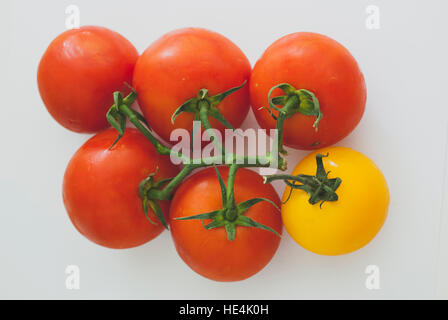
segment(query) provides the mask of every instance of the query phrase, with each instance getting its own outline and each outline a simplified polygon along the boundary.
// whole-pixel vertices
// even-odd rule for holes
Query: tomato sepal
[[[106,118],[108,122],[113,128],[117,130],[118,136],[112,144],[109,149],[111,149],[122,137],[126,128],[126,115],[121,111],[120,106],[125,105],[129,107],[130,111],[138,120],[142,122],[151,130],[145,118],[139,113],[131,108],[130,107],[137,98],[137,93],[132,87],[128,85],[131,91],[124,99],[120,91],[115,91],[113,94],[114,103],[109,109],[106,114]]]
[[[272,201],[266,198],[254,198],[247,200],[237,205],[237,207],[241,214],[247,211],[249,208],[258,203],[264,201],[268,202],[273,205],[276,209],[280,211],[280,208]]]
[[[175,218],[175,220],[189,220],[198,219],[202,221],[202,220],[207,219],[213,219],[223,210],[216,210],[214,211],[195,215],[186,217]]]
[[[317,118],[313,124],[313,126],[317,132],[318,130],[319,123],[323,116],[323,115],[320,109],[319,101],[313,92],[305,89],[300,89],[296,90],[293,86],[287,83],[281,83],[274,86],[268,91],[268,97],[269,109],[265,107],[258,108],[260,109],[265,109],[269,111],[271,115],[276,121],[281,114],[286,119],[291,118],[295,113],[300,113],[307,116],[314,116]],[[277,89],[281,89],[286,95],[280,96],[272,97],[273,92]],[[278,116],[274,116],[273,110],[276,110],[279,114]],[[283,106],[281,108],[277,105]]]
[[[240,215],[235,223],[235,224],[240,226],[253,227],[268,231],[269,231],[275,234],[279,237],[281,237],[281,236],[278,232],[271,228],[263,224],[259,223],[248,217],[243,215]]]
[[[150,200],[148,198],[144,198],[142,201],[143,209],[145,217],[151,224],[156,225],[157,225],[157,223],[151,220],[148,215],[149,211],[149,204]]]
[[[155,181],[155,176],[159,170],[158,166],[154,172],[149,174],[148,177],[141,181],[139,185],[138,190],[139,195],[142,200],[142,204],[144,213],[147,220],[151,223],[156,225],[156,223],[149,218],[148,213],[150,207],[158,219],[167,230],[169,230],[169,228],[165,218],[163,212],[160,207],[156,200],[149,197],[150,191],[154,189],[160,189],[160,188],[174,179],[173,177],[167,178],[157,181]]]
[[[212,96],[209,95],[209,91],[205,88],[199,90],[197,96],[190,99],[185,102],[175,110],[171,117],[171,121],[173,125],[178,116],[183,113],[187,112],[195,114],[195,119],[199,119],[199,113],[204,106],[207,110],[207,116],[210,116],[214,118],[230,129],[233,129],[233,127],[222,114],[217,107],[226,97],[240,89],[243,88],[247,81],[244,81],[240,86],[236,86],[216,95]]]
[[[236,172],[237,166],[232,165],[230,170],[227,188],[223,179],[216,166],[214,166],[218,179],[221,191],[222,207],[223,208],[206,213],[199,214],[191,216],[175,218],[175,220],[200,220],[205,229],[209,230],[221,227],[224,227],[229,241],[233,241],[236,236],[236,226],[253,227],[272,232],[278,236],[281,237],[279,233],[273,229],[267,226],[257,222],[250,218],[244,215],[252,206],[264,201],[268,202],[280,211],[280,208],[272,201],[266,198],[253,198],[237,204],[235,202],[233,194],[233,183]],[[211,223],[205,224],[203,221],[207,219],[211,219]]]

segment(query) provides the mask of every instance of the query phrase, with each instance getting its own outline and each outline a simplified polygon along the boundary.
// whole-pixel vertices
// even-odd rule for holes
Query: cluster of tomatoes
[[[76,132],[95,133],[73,156],[66,169],[63,184],[63,200],[71,221],[79,232],[95,243],[110,248],[130,248],[146,243],[160,234],[166,219],[179,256],[197,273],[217,281],[235,281],[245,279],[260,271],[272,258],[278,247],[283,224],[294,240],[307,249],[319,254],[334,255],[349,253],[367,244],[380,229],[386,218],[389,196],[385,179],[373,162],[365,156],[349,148],[329,147],[349,134],[359,122],[364,112],[366,97],[364,78],[354,58],[342,45],[328,37],[313,33],[294,33],[277,40],[266,50],[253,69],[244,53],[226,37],[204,29],[190,28],[170,32],[153,43],[140,55],[131,43],[119,34],[103,27],[82,27],[64,32],[52,41],[42,58],[38,70],[38,86],[44,104],[55,120],[68,129]],[[143,116],[132,110],[148,127],[168,144],[173,130],[179,127],[190,131],[197,114],[185,111],[172,122],[172,116],[180,106],[204,89],[213,96],[247,82],[245,86],[227,96],[216,107],[220,116],[209,117],[211,127],[223,132],[226,127],[239,128],[251,107],[260,126],[268,131],[277,127],[281,105],[301,105],[301,111],[287,116],[282,127],[282,142],[289,147],[308,150],[319,149],[305,157],[290,175],[275,175],[265,178],[245,167],[231,173],[228,166],[208,167],[185,177],[180,172],[181,168],[172,163],[168,154],[158,152],[157,146],[136,128],[127,128],[117,142],[117,131],[110,127],[106,115],[111,106],[118,103],[116,92],[126,95],[135,93]],[[225,206],[224,194],[229,175],[234,175],[231,202],[237,204],[235,220],[222,221],[203,215],[201,219],[184,219],[202,213],[213,213]],[[141,183],[150,181],[152,186],[162,186],[173,179],[178,182],[172,196],[142,205]],[[269,182],[280,178],[287,183],[282,202]],[[315,97],[313,110],[306,98]],[[227,235],[233,227],[232,239]]]

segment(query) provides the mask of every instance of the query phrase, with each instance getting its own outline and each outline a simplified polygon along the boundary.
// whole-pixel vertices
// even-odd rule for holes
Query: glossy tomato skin
[[[278,247],[280,238],[272,232],[249,227],[236,226],[236,238],[232,241],[227,240],[227,236],[224,228],[206,230],[199,220],[174,220],[178,218],[208,212],[222,208],[220,188],[216,173],[214,168],[207,168],[193,175],[183,182],[176,192],[171,204],[170,213],[171,233],[178,253],[185,263],[196,272],[205,277],[217,281],[237,281],[245,279],[259,272],[272,258]],[[239,169],[235,179],[235,198],[237,204],[246,200],[257,197],[268,198],[280,207],[280,200],[272,185],[264,184],[261,176],[254,172],[247,169]],[[249,209],[245,215],[256,221],[272,228],[281,234],[282,230],[281,213],[270,203],[262,202]],[[218,167],[225,182],[228,176],[228,167]],[[204,220],[205,225],[210,220]]]
[[[144,115],[151,126],[165,141],[170,142],[170,133],[177,128],[182,128],[191,131],[194,116],[190,113],[181,114],[172,125],[171,117],[175,110],[187,100],[197,96],[199,90],[204,88],[208,89],[211,96],[240,85],[250,79],[251,67],[249,61],[242,51],[232,42],[220,34],[205,29],[193,28],[187,28],[173,31],[163,36],[147,48],[140,57],[137,62],[133,79],[133,84],[138,94],[138,103]],[[247,85],[226,98],[219,104],[218,108],[224,116],[235,128],[240,126],[249,111],[249,90]],[[221,123],[211,118],[211,125],[222,132],[226,128]]]
[[[287,35],[273,43],[264,53],[255,65],[251,77],[250,90],[251,104],[259,125],[264,129],[275,128],[275,122],[266,110],[258,110],[263,106],[268,107],[268,92],[274,86],[281,83],[289,83],[297,89],[306,89],[314,93],[318,99],[323,116],[317,133],[313,127],[315,117],[296,114],[285,121],[284,138],[285,144],[293,148],[309,150],[321,148],[335,143],[347,136],[358,124],[364,112],[366,99],[366,90],[364,78],[356,61],[347,49],[334,40],[326,36],[314,33],[300,32]],[[284,94],[281,90],[273,91],[273,97]]]
[[[146,220],[142,207],[142,202],[138,194],[138,186],[141,181],[158,168],[155,180],[176,176],[178,168],[172,165],[168,156],[162,156],[157,153],[151,143],[138,131],[132,128],[127,128],[123,137],[113,148],[109,150],[118,133],[113,129],[107,129],[99,133],[86,142],[74,155],[70,161],[66,170],[63,183],[63,198],[66,209],[72,222],[79,232],[91,241],[106,247],[120,249],[138,246],[147,242],[154,238],[163,231],[163,227],[151,210],[148,217],[158,225],[152,224]],[[169,212],[169,202],[160,202],[164,214]]]
[[[293,175],[302,174],[314,175],[316,170],[316,153],[329,154],[323,160],[325,170],[329,173],[329,178],[341,178],[342,182],[337,190],[338,200],[334,202],[325,202],[320,208],[319,204],[312,205],[308,203],[309,195],[302,190],[293,190],[291,196],[287,202],[282,205],[282,218],[286,229],[293,239],[304,248],[318,254],[327,255],[337,255],[346,254],[358,250],[371,241],[380,230],[386,219],[390,197],[386,181],[378,167],[367,157],[361,153],[349,148],[341,147],[330,147],[313,152],[300,161],[292,173]],[[286,187],[282,200],[286,201],[290,193],[290,188]]]
[[[120,91],[124,94],[131,92],[125,83],[131,84],[133,71],[138,56],[138,52],[129,41],[119,34],[106,28],[91,26],[87,26],[77,29],[71,29],[61,34],[52,41],[40,61],[37,78],[40,95],[47,109],[54,119],[67,129],[77,132],[90,133],[97,132],[108,127],[105,115],[108,109],[113,103],[113,92]]]

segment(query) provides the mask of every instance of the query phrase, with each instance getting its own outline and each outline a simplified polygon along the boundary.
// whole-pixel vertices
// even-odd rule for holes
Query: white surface
[[[1,68],[2,106],[0,132],[1,149],[0,166],[0,298],[151,298],[155,299],[184,298],[252,298],[256,299],[339,298],[436,298],[447,294],[447,284],[439,282],[437,274],[446,282],[447,250],[447,235],[438,231],[448,229],[445,205],[442,211],[442,188],[447,134],[446,79],[448,53],[446,39],[448,1],[359,1],[260,1],[129,1],[3,1]],[[61,194],[61,183],[66,164],[74,152],[89,136],[66,131],[52,119],[44,108],[37,91],[36,72],[39,59],[52,39],[65,30],[65,8],[70,4],[79,5],[82,25],[100,25],[116,30],[133,42],[140,52],[161,35],[176,28],[190,26],[205,27],[221,33],[237,43],[254,64],[267,46],[282,35],[297,31],[315,31],[333,37],[347,47],[356,58],[366,78],[368,97],[365,115],[354,133],[338,144],[358,149],[374,160],[387,178],[391,195],[389,216],[382,230],[370,244],[355,253],[338,257],[317,256],[301,248],[285,235],[273,260],[263,271],[248,280],[237,283],[218,283],[207,280],[192,272],[179,258],[167,232],[148,244],[135,249],[119,251],[102,248],[86,240],[74,229],[64,210]],[[81,290],[67,290],[65,286],[65,267],[71,264],[79,265],[81,272]],[[377,5],[380,10],[381,28],[369,31],[365,26],[367,5]],[[380,268],[380,290],[367,290],[365,268],[372,264]],[[288,161],[292,167],[306,152],[292,151]],[[255,123],[251,114],[244,127],[253,127]],[[277,183],[279,193],[284,188]]]
[[[439,245],[439,256],[438,261],[437,280],[437,298],[442,299],[448,299],[448,231],[448,125],[447,128],[447,142],[445,148],[445,166],[444,171],[443,194],[441,217],[440,222]]]

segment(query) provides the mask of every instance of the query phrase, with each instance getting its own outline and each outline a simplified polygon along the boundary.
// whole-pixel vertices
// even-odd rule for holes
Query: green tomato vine
[[[200,89],[197,96],[188,100],[176,109],[171,118],[173,123],[180,114],[185,112],[194,114],[194,119],[200,121],[202,126],[211,135],[210,139],[220,152],[212,157],[208,158],[203,158],[198,162],[180,152],[174,152],[171,148],[164,145],[152,134],[152,130],[143,116],[130,107],[137,98],[137,92],[132,88],[131,93],[123,98],[120,92],[114,92],[114,103],[107,113],[106,117],[111,126],[117,130],[118,134],[111,148],[120,140],[124,133],[127,119],[152,143],[159,154],[173,156],[180,160],[184,165],[181,171],[174,177],[158,181],[153,180],[156,173],[152,173],[137,186],[145,215],[150,223],[156,223],[148,218],[148,211],[150,207],[164,227],[168,229],[168,225],[157,201],[171,199],[175,188],[195,169],[214,165],[221,189],[222,201],[222,208],[215,211],[182,218],[178,220],[200,220],[207,230],[224,226],[229,241],[235,240],[236,226],[253,227],[269,231],[279,235],[276,231],[243,215],[254,205],[263,201],[267,201],[279,209],[271,200],[263,198],[255,198],[239,203],[235,203],[234,190],[234,181],[237,170],[241,167],[274,167],[282,171],[287,170],[287,163],[283,156],[287,154],[283,144],[283,129],[285,120],[298,113],[308,116],[316,116],[313,127],[317,130],[322,114],[317,97],[310,91],[303,89],[296,90],[293,86],[283,83],[275,86],[270,90],[268,95],[269,107],[264,107],[276,121],[278,144],[273,146],[273,150],[261,156],[250,157],[227,152],[213,133],[209,118],[214,118],[230,129],[234,129],[220,112],[217,107],[226,97],[245,86],[245,82],[241,85],[214,96],[209,96],[208,89]],[[326,201],[337,201],[338,197],[335,191],[341,183],[341,178],[328,179],[322,161],[323,154],[316,155],[317,171],[315,176],[278,174],[264,177],[265,184],[277,180],[282,180],[293,189],[303,190],[310,195],[309,204],[322,203]],[[229,167],[227,186],[215,165],[223,163]],[[286,95],[271,98],[272,92],[279,87]],[[193,140],[197,133],[193,132],[191,136],[191,149]],[[203,220],[213,220],[205,225]]]

